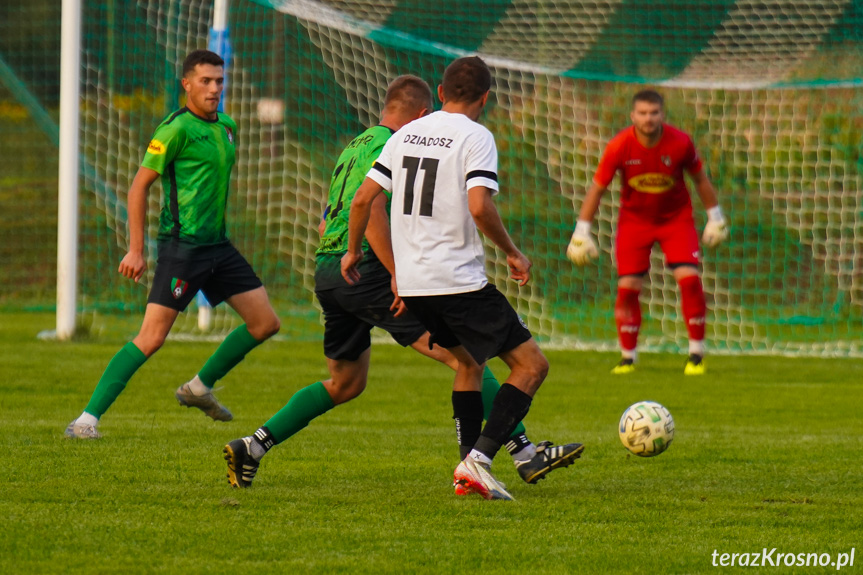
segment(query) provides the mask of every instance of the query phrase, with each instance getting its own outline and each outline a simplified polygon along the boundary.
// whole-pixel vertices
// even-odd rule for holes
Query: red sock
[[[696,275],[683,278],[679,283],[682,299],[682,311],[685,319],[690,340],[703,341],[705,334],[705,326],[706,304],[702,284],[700,278]]]
[[[641,323],[641,314],[639,298],[640,291],[631,289],[618,287],[618,293],[615,305],[615,317],[620,345],[623,350],[631,351],[636,349],[639,330]]]

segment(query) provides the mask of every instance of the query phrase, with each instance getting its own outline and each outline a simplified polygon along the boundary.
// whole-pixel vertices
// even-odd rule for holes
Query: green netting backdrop
[[[312,293],[313,253],[329,175],[337,152],[359,131],[376,121],[387,82],[400,73],[415,73],[437,84],[449,59],[465,54],[480,53],[494,69],[494,97],[482,120],[495,134],[499,149],[502,192],[496,201],[513,236],[535,263],[535,279],[523,289],[506,280],[504,259],[489,248],[489,272],[542,340],[566,347],[615,349],[613,308],[616,280],[611,252],[617,203],[616,182],[598,213],[599,260],[587,269],[575,269],[563,255],[581,200],[607,140],[628,123],[629,98],[640,87],[655,86],[666,96],[669,120],[693,135],[732,226],[728,243],[704,253],[703,274],[710,309],[708,335],[713,351],[863,355],[863,139],[863,0],[809,2],[793,0],[558,1],[274,0],[230,0],[229,21],[232,49],[225,109],[238,122],[240,148],[229,218],[231,236],[262,276],[285,322],[318,317]],[[177,68],[188,50],[207,46],[213,6],[189,0],[107,1],[84,6],[82,73],[80,310],[105,315],[142,311],[149,283],[132,285],[114,272],[127,244],[125,197],[154,126],[181,102]],[[0,6],[0,268],[4,280],[0,300],[2,308],[50,309],[54,304],[58,117],[60,3],[40,1]],[[643,342],[648,349],[678,350],[687,341],[675,285],[656,251],[644,293]],[[211,330],[220,334],[236,323],[234,314],[218,309]],[[199,333],[193,309],[178,325],[185,333]],[[150,238],[155,238],[158,192],[150,203]],[[314,322],[291,336],[317,338],[321,332]],[[695,200],[699,228],[704,212]]]

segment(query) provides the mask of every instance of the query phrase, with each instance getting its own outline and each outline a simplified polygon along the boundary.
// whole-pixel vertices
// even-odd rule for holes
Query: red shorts
[[[660,222],[647,221],[627,213],[621,212],[618,224],[615,248],[618,272],[618,276],[633,275],[642,275],[649,271],[651,248],[658,241],[665,257],[668,266],[687,265],[697,266],[699,262],[699,244],[691,209],[685,209],[670,219]]]

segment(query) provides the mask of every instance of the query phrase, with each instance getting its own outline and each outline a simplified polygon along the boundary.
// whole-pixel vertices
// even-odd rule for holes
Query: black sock
[[[452,400],[455,424],[461,459],[464,459],[473,447],[480,435],[482,429],[483,411],[482,394],[478,391],[453,391]]]
[[[510,455],[517,453],[532,443],[530,441],[527,437],[526,434],[522,433],[513,437],[511,437],[505,446],[507,450]]]
[[[264,454],[276,444],[275,440],[271,432],[266,426],[261,426],[253,435],[254,440],[263,448]]]
[[[504,383],[495,397],[491,412],[479,438],[474,446],[475,449],[492,460],[503,444],[510,436],[518,424],[528,414],[532,398],[511,384]]]

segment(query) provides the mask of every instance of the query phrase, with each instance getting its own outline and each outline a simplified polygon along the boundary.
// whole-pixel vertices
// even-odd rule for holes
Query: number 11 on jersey
[[[412,214],[416,179],[419,169],[424,171],[422,187],[420,193],[420,216],[432,217],[433,203],[439,160],[432,158],[421,158],[409,156],[405,156],[403,160],[403,168],[407,170],[404,201],[403,214],[408,215]]]

